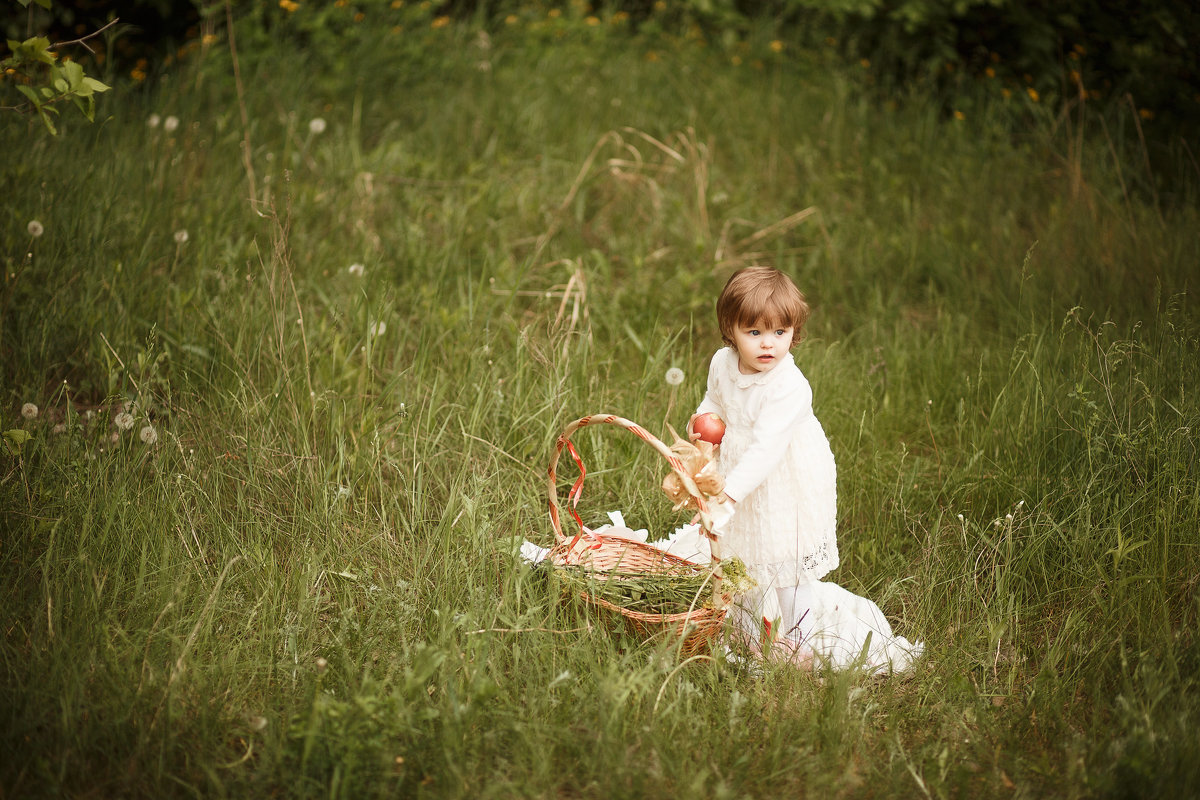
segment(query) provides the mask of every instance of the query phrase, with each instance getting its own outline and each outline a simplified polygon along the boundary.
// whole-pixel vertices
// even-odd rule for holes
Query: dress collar
[[[727,355],[725,361],[725,368],[735,384],[738,388],[746,388],[757,385],[765,385],[789,365],[794,365],[794,359],[792,353],[788,352],[778,365],[766,372],[757,372],[750,374],[745,374],[740,371],[738,364],[738,356],[735,349],[731,347],[726,347]]]

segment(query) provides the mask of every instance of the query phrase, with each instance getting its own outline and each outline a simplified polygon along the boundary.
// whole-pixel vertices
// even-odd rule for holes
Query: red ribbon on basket
[[[566,446],[580,473],[568,494],[568,510],[579,526],[581,532],[573,538],[568,547],[569,550],[573,548],[583,536],[588,535],[581,518],[577,513],[576,508],[580,500],[583,486],[586,475],[586,469],[579,454],[571,441],[567,439]],[[598,540],[590,549],[597,549],[602,546]]]

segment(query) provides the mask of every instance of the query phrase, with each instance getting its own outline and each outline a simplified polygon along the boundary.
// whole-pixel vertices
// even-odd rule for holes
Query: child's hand
[[[719,495],[712,497],[713,502],[719,504],[727,504],[731,516],[733,507],[736,505],[736,501],[730,497],[723,491]],[[700,516],[698,512],[691,520],[689,524],[700,524]]]

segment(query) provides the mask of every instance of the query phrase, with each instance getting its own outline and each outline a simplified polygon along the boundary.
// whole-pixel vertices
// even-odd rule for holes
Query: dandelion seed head
[[[110,442],[115,444],[119,441],[120,435],[117,431],[110,434]]]
[[[1006,515],[1005,520],[1006,522],[1011,524],[1013,521],[1013,516],[1011,513]]]
[[[356,277],[362,277],[365,273],[365,266],[361,263],[354,263],[349,266],[347,271],[352,275]]]
[[[42,223],[36,219],[30,221],[27,225],[27,230],[30,236],[36,238],[44,234],[44,227]]]
[[[315,661],[315,666],[318,674],[323,673],[326,669],[328,665],[327,660],[323,657],[318,657]]]
[[[178,244],[185,244],[189,239],[189,235],[187,229],[180,229],[175,231],[173,235],[174,241]]]
[[[685,378],[685,374],[682,369],[675,367],[671,367],[666,372],[664,378],[666,383],[671,386],[678,386],[682,384]]]
[[[114,422],[119,429],[125,431],[130,430],[134,424],[134,418],[130,413],[123,411],[114,417]]]
[[[960,522],[961,523],[965,523],[965,519],[964,514],[960,513],[956,516]]]
[[[66,431],[66,427],[65,423],[56,423],[52,429],[52,433],[57,434],[61,434]]]
[[[154,445],[158,440],[158,434],[153,426],[147,425],[142,428],[139,434],[139,437],[142,442],[147,445]]]
[[[21,410],[21,415],[24,419],[31,420],[36,419],[39,413],[38,407],[36,404],[27,402],[22,405]]]
[[[163,130],[170,133],[178,129],[180,122],[176,116],[170,115],[163,120]]]
[[[369,332],[372,337],[377,337],[382,335],[386,332],[387,328],[386,322],[382,321],[377,321],[370,324]]]
[[[326,120],[321,117],[315,117],[309,121],[309,129],[312,134],[318,135],[322,133],[326,130],[327,126]]]
[[[248,718],[248,722],[251,729],[256,732],[262,732],[268,725],[268,720],[264,717],[260,715],[254,715]]]
[[[161,117],[156,113],[151,113],[147,119],[147,126],[152,129],[157,128],[161,121]]]

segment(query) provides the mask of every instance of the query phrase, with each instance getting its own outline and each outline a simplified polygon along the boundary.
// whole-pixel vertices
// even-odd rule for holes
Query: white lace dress
[[[718,452],[718,467],[726,479],[726,493],[736,501],[735,512],[721,539],[722,554],[740,557],[761,587],[788,587],[817,580],[839,565],[836,537],[836,465],[822,426],[813,414],[811,388],[789,353],[773,370],[747,375],[740,373],[736,351],[727,347],[718,351],[711,360],[706,394],[696,413],[714,412],[726,422],[726,430]]]
[[[895,635],[877,604],[821,578],[839,565],[836,537],[836,466],[827,438],[812,410],[812,390],[790,354],[770,372],[743,375],[738,369],[736,352],[725,347],[712,358],[706,395],[697,413],[716,412],[728,426],[718,452],[718,466],[726,480],[726,493],[736,501],[732,518],[725,524],[720,542],[722,555],[740,557],[759,586],[742,596],[730,615],[735,625],[754,638],[765,621],[780,626],[772,633],[802,647],[817,663],[835,669],[862,668],[875,673],[907,672],[924,651],[924,645]],[[707,543],[691,525],[663,543],[666,548],[702,562],[708,560]]]

